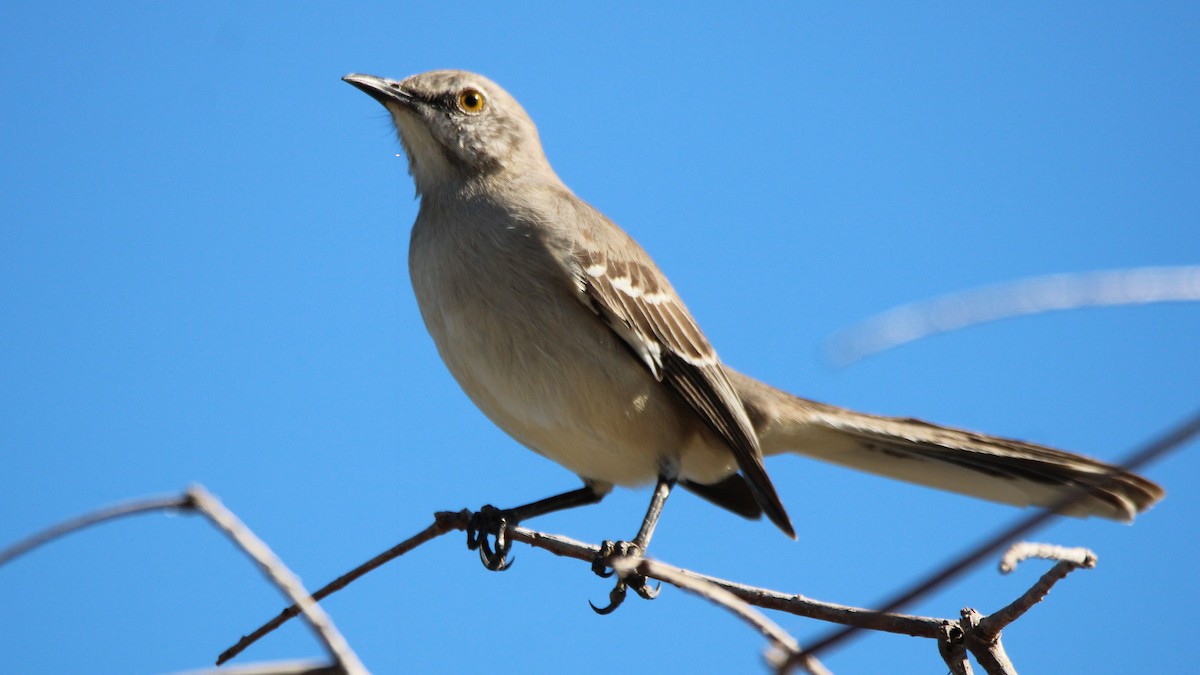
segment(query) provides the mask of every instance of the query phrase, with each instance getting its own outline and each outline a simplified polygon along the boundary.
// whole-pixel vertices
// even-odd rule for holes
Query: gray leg
[[[467,545],[469,550],[478,550],[481,560],[486,568],[493,571],[504,571],[512,565],[506,558],[512,546],[506,535],[506,528],[530,518],[554,512],[596,503],[602,500],[607,492],[599,492],[589,484],[584,487],[514,508],[501,510],[491,505],[486,505],[473,515],[467,528]],[[495,549],[488,542],[488,535],[495,537]]]
[[[632,542],[620,542],[604,541],[593,565],[593,571],[600,576],[606,578],[612,576],[614,572],[607,570],[603,562],[616,553],[624,555],[644,555],[651,539],[666,500],[675,484],[677,479],[660,476],[641,526],[638,533]],[[617,583],[609,595],[610,604],[602,608],[591,605],[593,610],[602,615],[609,614],[619,607],[625,599],[627,588],[632,588],[637,594],[645,599],[654,599],[659,590],[650,588],[644,576],[635,574],[617,578]]]

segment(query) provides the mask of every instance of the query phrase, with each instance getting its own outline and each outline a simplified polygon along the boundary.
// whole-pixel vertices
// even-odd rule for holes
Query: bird
[[[468,529],[468,543],[491,569],[506,569],[504,528],[537,515],[598,502],[615,487],[656,486],[640,529],[622,550],[645,552],[668,494],[677,485],[746,518],[766,517],[793,540],[797,532],[762,462],[765,456],[793,453],[917,484],[1017,506],[1059,507],[1067,515],[1129,521],[1165,496],[1162,488],[1144,477],[1095,459],[1041,445],[905,418],[873,415],[801,398],[734,370],[723,362],[672,285],[647,252],[621,228],[575,194],[558,177],[547,158],[533,120],[513,96],[484,76],[460,70],[435,70],[396,80],[355,73],[342,78],[383,105],[395,126],[420,203],[411,233],[408,266],[421,316],[446,367],[473,403],[495,424],[521,444],[581,477],[583,487],[515,508],[483,507]]]

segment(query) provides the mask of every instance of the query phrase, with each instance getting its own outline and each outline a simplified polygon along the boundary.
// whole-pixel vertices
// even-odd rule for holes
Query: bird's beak
[[[356,87],[387,107],[394,103],[410,108],[416,103],[416,99],[402,89],[399,82],[363,74],[352,73],[341,78],[346,82]]]

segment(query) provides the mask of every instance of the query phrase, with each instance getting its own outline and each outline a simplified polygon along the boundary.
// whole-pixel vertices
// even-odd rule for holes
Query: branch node
[[[1006,653],[1001,642],[999,630],[992,632],[986,624],[988,619],[972,608],[963,608],[959,624],[965,635],[965,644],[980,665],[988,675],[1016,675],[1016,670]]]
[[[941,635],[937,640],[939,653],[950,670],[951,675],[972,675],[972,669],[967,656],[964,631],[960,626],[950,621],[943,621],[941,628]]]

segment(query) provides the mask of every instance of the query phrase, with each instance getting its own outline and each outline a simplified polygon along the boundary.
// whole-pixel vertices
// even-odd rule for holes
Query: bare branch
[[[734,582],[685,570],[659,561],[654,561],[653,573],[645,576],[674,584],[672,579],[681,578],[715,586],[751,605],[830,622],[919,637],[936,638],[941,635],[944,619],[884,613],[867,609],[818,601],[796,594],[789,594]],[[317,600],[323,599],[364,574],[434,538],[453,530],[466,530],[472,512],[464,510],[457,512],[439,512],[435,514],[435,522],[421,532],[319,590],[313,597]],[[505,532],[510,539],[563,556],[591,563],[600,553],[600,548],[563,536],[544,533],[517,526],[509,526]],[[269,622],[240,639],[238,643],[221,654],[217,664],[224,663],[295,616],[299,610],[294,606],[286,609]],[[803,666],[804,656],[787,659],[792,666]]]
[[[943,626],[944,633],[938,640],[938,649],[940,654],[950,671],[951,675],[972,675],[973,671],[968,659],[965,644],[965,637],[962,630],[959,626],[947,621]]]
[[[939,636],[943,620],[929,617],[883,613],[872,610],[816,600],[797,594],[790,594],[748,585],[694,572],[655,560],[656,570],[714,585],[727,591],[751,605],[824,621],[919,637],[935,638]],[[548,534],[513,526],[508,529],[509,536],[514,540],[563,556],[591,562],[601,550],[597,547],[557,535]],[[644,576],[671,583],[667,578],[653,574]]]
[[[274,661],[224,668],[210,668],[180,672],[172,675],[345,675],[346,671],[338,665],[309,661]]]
[[[731,581],[672,566],[660,561],[655,561],[656,569],[714,585],[727,591],[751,605],[813,619],[918,637],[934,638],[940,635],[942,619],[899,614],[886,614],[867,609],[816,600],[797,594],[790,594]],[[516,526],[508,528],[510,538],[559,555],[591,562],[600,551],[598,547],[557,535],[543,533]],[[674,583],[657,575],[644,575],[670,583]]]
[[[1010,624],[1046,597],[1053,585],[1075,570],[1082,568],[1094,568],[1097,562],[1097,556],[1091,551],[1084,548],[1069,548],[1044,544],[1033,544],[1021,542],[1013,546],[1005,555],[1004,559],[1015,568],[1016,560],[1037,557],[1059,561],[1022,595],[1007,606],[981,620],[976,630],[981,639],[987,640],[994,636],[998,637],[1003,628]]]
[[[965,608],[962,612],[960,625],[965,635],[965,644],[980,665],[988,675],[1016,675],[1016,670],[1007,655],[1001,643],[999,633],[991,634],[984,630],[980,630],[981,615],[973,609]]]
[[[699,595],[730,610],[768,638],[779,651],[771,660],[781,674],[799,666],[813,673],[827,672],[822,665],[801,649],[793,637],[750,606],[757,606],[851,626],[935,639],[940,653],[952,673],[966,675],[972,672],[965,654],[969,649],[989,675],[1015,673],[999,639],[1001,630],[1046,596],[1051,586],[1075,568],[1095,565],[1095,556],[1091,551],[1038,544],[1018,544],[1005,554],[1005,566],[1010,568],[1028,557],[1044,557],[1061,561],[1024,595],[993,615],[985,618],[967,608],[959,621],[896,614],[815,601],[804,597],[741,584],[685,570],[662,562],[641,557],[616,556],[605,562],[624,576],[635,574],[662,581]],[[437,513],[431,526],[316,592],[314,599],[325,598],[370,571],[450,531],[467,529],[472,516],[470,510]],[[510,525],[504,532],[513,540],[562,556],[592,563],[601,552],[601,548],[566,537]],[[222,654],[221,663],[228,660],[299,613],[293,606]]]
[[[985,671],[990,675],[1015,675],[1016,671],[1001,643],[1002,630],[1043,599],[1054,584],[1075,569],[1095,567],[1097,557],[1089,549],[1064,547],[1045,544],[1018,542],[1006,552],[1001,563],[1002,573],[1010,573],[1020,561],[1033,557],[1052,559],[1060,561],[1032,587],[1004,608],[986,617],[981,616],[976,610],[969,608],[962,609],[958,630],[948,629],[947,637],[939,642],[939,651],[953,673],[970,673],[970,667],[965,658],[963,647],[970,650]]]
[[[624,576],[634,574],[663,581],[722,605],[768,638],[776,650],[767,656],[781,674],[797,667],[821,675],[829,672],[789,634],[749,605],[852,626],[936,639],[940,654],[952,673],[971,673],[964,651],[969,649],[989,674],[1014,672],[999,640],[1002,629],[1044,598],[1052,586],[1076,568],[1095,566],[1096,555],[1087,550],[1021,542],[1005,553],[1001,566],[1006,573],[1031,556],[1060,561],[1017,600],[986,619],[973,610],[965,610],[958,625],[948,621],[838,605],[707,576],[642,557],[618,556],[606,562]],[[316,601],[347,586],[361,576],[445,533],[468,528],[472,514],[469,510],[436,513],[432,525],[329,584],[310,597],[301,584],[268,547],[201,486],[193,486],[181,497],[146,499],[106,508],[51,528],[3,551],[0,560],[8,561],[44,543],[84,527],[123,516],[157,510],[192,510],[205,516],[258,564],[263,573],[293,601],[294,605],[225,652],[218,663],[223,663],[294,616],[303,614],[336,663],[326,665],[291,662],[261,664],[236,671],[251,673],[333,673],[366,674],[365,669]],[[595,560],[602,549],[566,537],[510,526],[505,531],[512,540],[589,563]]]
[[[37,548],[58,538],[93,525],[127,516],[166,510],[188,511],[194,507],[188,496],[172,495],[133,500],[97,510],[63,522],[33,535],[5,549],[0,552],[0,566]]]
[[[622,575],[635,574],[658,579],[682,589],[696,594],[727,609],[752,626],[771,641],[774,653],[770,653],[767,660],[779,668],[800,652],[800,648],[794,637],[734,594],[710,582],[684,574],[675,568],[644,557],[633,558],[622,557],[610,561],[612,568]],[[801,667],[814,675],[832,675],[815,657],[801,661]]]
[[[989,674],[1013,672],[999,640],[1000,630],[1042,599],[1053,584],[1077,567],[1094,565],[1095,556],[1086,550],[1031,544],[1014,546],[1004,557],[1009,566],[1028,557],[1047,557],[1063,561],[1018,599],[994,615],[983,619],[972,610],[958,623],[936,618],[913,616],[833,604],[700,574],[655,560],[623,556],[609,560],[610,566],[624,574],[636,574],[666,582],[709,599],[733,611],[780,647],[783,653],[777,661],[780,673],[796,667],[822,673],[820,662],[806,660],[813,651],[804,652],[790,635],[758,613],[750,609],[751,605],[854,627],[936,639],[943,659],[955,674],[972,672],[964,656],[969,648]],[[314,599],[324,598],[381,565],[449,531],[467,529],[472,514],[465,510],[457,512],[438,512],[431,526],[316,592]],[[601,548],[569,538],[510,525],[506,530],[509,539],[590,564],[600,553]],[[223,653],[219,663],[223,663],[297,614],[294,605]]]
[[[1005,574],[1013,572],[1020,563],[1032,557],[1050,560],[1071,562],[1077,566],[1091,568],[1095,567],[1097,560],[1096,554],[1088,549],[1080,547],[1064,547],[1045,543],[1023,542],[1015,542],[1003,556],[1000,563],[1000,571]]]

